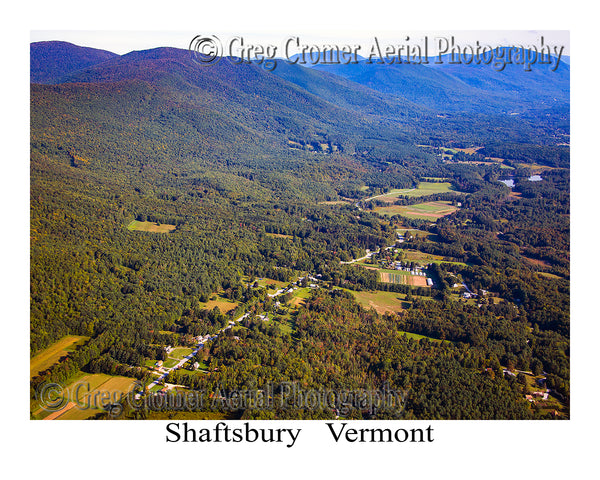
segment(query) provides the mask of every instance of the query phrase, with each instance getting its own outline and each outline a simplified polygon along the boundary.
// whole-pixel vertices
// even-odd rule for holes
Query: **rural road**
[[[148,390],[156,385],[172,371],[180,368],[197,354],[197,353],[204,345],[207,340],[199,342],[190,354],[181,359],[177,364],[170,368],[163,367],[164,372],[151,382],[147,387]],[[220,330],[214,335],[208,338],[208,340],[213,340],[225,331],[231,328],[236,323],[238,323],[251,314],[247,312],[236,319],[230,321],[229,325]],[[273,298],[282,294],[289,289],[285,288],[281,289],[272,294],[268,294],[269,297]],[[293,284],[297,286],[306,277],[301,277]],[[267,315],[260,315],[258,316],[264,320],[268,320]],[[313,280],[317,280],[310,275],[307,276]]]
[[[150,383],[147,387],[149,389],[156,385],[163,379],[173,370],[181,368],[185,363],[194,357],[197,353],[204,345],[206,341],[200,341],[196,346],[191,353],[186,356],[175,365],[170,368],[164,368],[165,372],[158,376],[154,381]],[[231,328],[231,324],[226,327],[218,331],[218,333],[212,336],[207,340],[212,340],[218,337],[218,335],[222,333],[226,330]],[[249,313],[245,313],[232,322],[239,322],[248,316],[249,316]]]
[[[339,263],[344,264],[350,264],[364,260],[369,258],[373,255],[377,253],[379,253],[379,248],[377,251],[373,252],[371,252],[368,248],[367,250],[367,254],[364,256],[360,258],[354,259],[350,261],[342,261]]]

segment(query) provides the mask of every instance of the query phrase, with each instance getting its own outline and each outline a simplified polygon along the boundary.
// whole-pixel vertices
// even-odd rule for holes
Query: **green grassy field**
[[[411,197],[417,197],[435,194],[438,193],[454,192],[456,191],[450,182],[420,182],[417,189],[407,193],[406,196]]]
[[[418,144],[417,147],[427,148],[429,149],[440,148],[442,151],[447,152],[454,154],[459,150],[451,148],[447,147],[437,147],[430,145],[426,145]]]
[[[292,322],[278,322],[278,325],[282,332],[291,335],[293,332],[293,327],[291,323]]]
[[[172,231],[176,229],[176,225],[164,224],[158,224],[154,222],[142,222],[134,220],[126,227],[131,231],[140,231],[158,233],[167,233]]]
[[[534,272],[538,275],[543,276],[548,278],[557,279],[562,279],[564,278],[551,273],[545,272]]]
[[[346,290],[354,296],[357,302],[367,309],[374,308],[378,313],[382,314],[387,312],[392,313],[400,311],[409,307],[411,303],[406,301],[405,300],[406,295],[394,292],[372,291],[358,291]]]
[[[298,288],[298,289],[294,291],[292,299],[290,301],[290,305],[294,307],[297,307],[304,303],[304,302],[310,295],[310,290],[312,289],[305,287],[307,288]]]
[[[206,302],[199,302],[201,307],[202,308],[210,310],[214,309],[214,307],[218,307],[222,313],[226,313],[236,308],[238,304],[218,295],[215,296],[214,300],[210,300]]]
[[[354,262],[353,265],[358,266],[364,267],[369,269],[378,270],[380,269],[376,266],[378,265],[362,262]]]
[[[208,370],[208,365],[202,360],[198,362],[199,366],[198,367],[199,370]]]
[[[289,285],[289,283],[278,281],[273,279],[265,278],[258,278],[260,279],[256,279],[256,281],[260,287],[264,287],[273,286],[277,289],[280,289]]]
[[[152,393],[155,393],[159,391],[164,388],[164,385],[159,384],[155,384],[157,385],[152,386],[148,391]]]
[[[435,261],[441,261],[444,257],[440,255],[431,254],[423,252],[417,250],[407,249],[402,249],[403,254],[402,261],[414,262],[422,265],[434,262]]]
[[[280,238],[291,239],[294,238],[290,235],[281,234],[269,233],[265,233],[265,235],[270,237],[273,238]]]
[[[442,340],[418,334],[407,332],[402,331],[397,333],[408,338],[412,338],[416,340],[427,339],[433,342],[439,343],[444,342],[448,342],[448,340]]]
[[[179,360],[171,358],[168,358],[168,359],[164,361],[163,366],[166,368],[172,368],[179,363]]]
[[[427,240],[431,240],[437,236],[437,235],[424,230],[422,230],[411,228],[397,228],[396,231],[406,237],[409,236],[417,237],[421,239],[425,238]]]
[[[408,205],[404,206],[394,205],[383,207],[379,207],[374,210],[379,214],[388,216],[399,215],[409,218],[427,220],[434,222],[439,218],[454,213],[458,208],[452,205],[451,201],[437,201],[433,202],[428,202],[412,205]]]
[[[155,367],[156,361],[157,360],[149,359],[151,360],[146,360],[144,364],[145,364],[145,366],[151,369]]]
[[[467,266],[467,263],[445,259],[447,258],[440,255],[431,254],[423,252],[417,250],[407,249],[403,249],[402,251],[404,254],[403,261],[413,262],[421,265],[425,265],[431,263],[448,263],[458,265]]]
[[[405,189],[394,189],[385,194],[375,196],[368,199],[367,200],[375,199],[388,202],[394,202],[399,196],[418,197],[441,193],[452,192],[456,191],[452,186],[450,182],[420,182],[417,188]]]
[[[192,353],[193,349],[185,347],[177,347],[179,348],[174,348],[174,349],[169,355],[170,358],[172,358],[180,360]]]
[[[320,205],[345,205],[350,204],[350,202],[345,200],[338,200],[334,201],[323,201],[317,203]]]
[[[90,337],[70,335],[62,338],[39,353],[30,359],[30,379],[34,377],[54,364],[61,358],[65,356],[70,352],[74,350],[76,346],[84,344]]]

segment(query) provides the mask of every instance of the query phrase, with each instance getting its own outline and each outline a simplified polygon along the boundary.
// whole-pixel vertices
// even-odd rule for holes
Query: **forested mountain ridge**
[[[32,392],[45,381],[67,382],[78,372],[128,375],[148,383],[155,378],[149,365],[164,358],[166,345],[193,346],[199,336],[221,333],[194,357],[206,367],[203,372],[184,369],[169,372],[167,382],[214,391],[218,384],[232,389],[259,388],[266,382],[300,382],[304,388],[405,388],[410,390],[407,418],[534,418],[568,415],[569,375],[569,148],[561,144],[569,130],[568,109],[554,108],[541,115],[532,110],[518,119],[499,113],[439,115],[427,106],[388,96],[339,77],[297,66],[272,73],[253,65],[233,65],[225,59],[213,67],[198,67],[186,51],[161,48],[114,57],[68,74],[59,85],[31,84],[31,352],[33,356],[65,335],[85,335],[88,343],[32,379]],[[418,287],[382,281],[379,273],[394,258],[438,259],[429,267],[434,286]],[[382,204],[401,213],[404,207],[445,203],[454,211],[437,219],[426,210],[423,218],[380,214]],[[542,408],[525,401],[535,375],[562,399]],[[394,308],[383,314],[359,306],[363,293],[380,299],[393,297]],[[275,412],[275,418],[331,418],[334,412],[296,410]],[[412,197],[422,185],[448,184],[446,192]],[[458,293],[461,280],[480,293],[481,300],[467,300]],[[294,291],[274,297],[265,280]],[[399,244],[398,231],[417,228],[419,234]],[[290,285],[309,274],[318,279],[318,285]],[[246,311],[250,315],[226,332],[222,329]],[[246,410],[235,415],[258,419],[265,413]],[[497,181],[507,175],[515,181],[513,190]],[[378,251],[369,264],[348,261],[365,257]],[[528,181],[533,172],[543,175],[543,182]],[[233,307],[228,315],[216,305],[225,304]],[[386,202],[379,196],[396,195]],[[362,411],[350,415],[370,417]]]
[[[540,110],[552,108],[568,108],[569,102],[570,65],[561,61],[555,71],[545,64],[533,64],[530,71],[526,71],[521,64],[508,64],[500,72],[491,64],[461,64],[446,55],[441,58],[431,58],[428,64],[408,63],[388,65],[366,60],[362,60],[356,64],[340,65],[315,65],[314,69],[332,73],[380,92],[396,97],[401,97],[441,113],[460,112],[474,113],[478,112],[493,113],[518,114],[533,110]]]
[[[331,165],[336,170],[344,169],[344,164],[356,162],[344,153],[353,153],[358,149],[365,153],[381,148],[381,138],[387,138],[384,147],[391,152],[402,152],[416,160],[427,161],[430,156],[414,147],[408,140],[414,133],[414,127],[399,125],[394,111],[376,115],[347,110],[301,89],[253,65],[234,66],[225,60],[214,67],[204,68],[194,65],[188,51],[161,48],[145,52],[134,52],[79,72],[70,77],[71,82],[55,86],[32,86],[32,108],[46,116],[40,125],[47,137],[61,137],[63,142],[69,137],[57,133],[67,130],[73,134],[73,148],[93,148],[80,154],[91,157],[101,151],[106,159],[124,155],[128,163],[144,169],[144,159],[153,157],[153,169],[159,168],[161,158],[171,165],[174,153],[180,160],[175,165],[184,170],[191,162],[196,166],[204,164],[219,165],[237,176],[250,176],[255,168],[267,162],[280,168],[298,171],[309,165],[315,179],[321,165]],[[368,163],[362,167],[377,176],[382,167]],[[356,175],[347,171],[344,178],[335,177],[341,185]],[[373,97],[367,90],[363,104],[373,103]],[[404,168],[405,182],[415,177]],[[397,165],[384,165],[385,169],[400,169]],[[98,168],[97,164],[88,161],[87,168]],[[52,110],[58,113],[53,117],[47,116]],[[64,150],[70,150],[70,145],[61,145]],[[164,148],[169,144],[168,159]],[[286,179],[296,183],[296,176]]]
[[[86,47],[81,47],[67,42],[50,41],[46,42],[35,42],[30,45],[30,77],[32,83],[43,83],[48,84],[61,83],[64,77],[76,71],[108,60],[118,55],[108,51]]]

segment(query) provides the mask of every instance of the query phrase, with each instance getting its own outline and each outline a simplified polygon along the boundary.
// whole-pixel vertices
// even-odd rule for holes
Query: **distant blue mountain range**
[[[272,74],[294,84],[327,101],[343,107],[373,113],[385,109],[407,112],[421,107],[441,113],[461,112],[513,114],[550,109],[568,110],[570,95],[570,58],[563,56],[557,71],[552,71],[545,65],[532,65],[532,71],[525,71],[522,65],[507,65],[503,71],[498,71],[490,65],[452,64],[447,57],[440,65],[430,58],[430,64],[386,64],[370,63],[361,56],[358,63],[352,64],[302,66],[290,64],[280,58]],[[31,82],[49,84],[93,79],[96,71],[105,76],[111,71],[119,72],[119,65],[157,54],[158,49],[131,53],[121,56],[107,51],[78,46],[65,42],[40,42],[31,44]],[[183,55],[185,51],[174,49],[159,50],[161,55]],[[104,66],[99,71],[96,66]]]

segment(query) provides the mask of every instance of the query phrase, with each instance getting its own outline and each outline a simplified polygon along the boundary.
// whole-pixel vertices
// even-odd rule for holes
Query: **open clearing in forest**
[[[268,232],[264,234],[272,238],[280,238],[291,239],[294,238],[290,235],[283,234],[269,233]]]
[[[554,279],[563,280],[564,278],[560,276],[547,272],[534,272],[538,275],[548,278]]]
[[[396,215],[400,215],[409,218],[416,219],[429,220],[433,222],[440,218],[451,214],[458,210],[450,201],[435,201],[433,202],[426,202],[418,204],[402,206],[396,205],[375,208],[375,210],[378,214],[391,216]]]
[[[47,369],[63,357],[67,355],[74,350],[77,344],[81,344],[88,340],[89,337],[70,335],[62,338],[39,353],[30,359],[30,379],[36,376],[41,372]]]
[[[451,182],[420,182],[417,188],[401,189],[394,189],[387,193],[368,198],[367,201],[374,199],[390,203],[395,202],[399,196],[416,197],[425,196],[440,193],[452,192],[461,193],[453,189]]]
[[[317,203],[320,205],[345,205],[350,203],[349,201],[345,200],[337,200],[333,201],[323,201]]]
[[[402,331],[397,333],[399,334],[399,335],[414,339],[415,340],[427,339],[430,341],[438,343],[446,342],[450,343],[450,341],[446,340],[442,340],[427,336],[408,332]]]
[[[236,303],[229,300],[220,296],[217,296],[213,299],[211,299],[206,302],[200,302],[200,306],[205,309],[212,310],[217,306],[222,313],[226,313],[234,309],[238,306]]]
[[[174,349],[169,353],[169,357],[176,359],[181,360],[185,357],[193,352],[193,348],[183,347],[178,347]]]
[[[298,288],[298,289],[294,290],[293,295],[289,303],[293,307],[298,307],[304,304],[306,299],[310,297],[311,290],[308,287]]]
[[[406,238],[404,239],[407,240],[411,237],[418,240],[424,240],[430,242],[434,242],[438,241],[439,235],[423,230],[416,229],[414,228],[400,227],[395,230]]]
[[[531,174],[533,175],[537,174],[541,174],[548,171],[559,170],[565,170],[564,168],[556,167],[552,167],[547,165],[543,165],[534,163],[518,163],[517,165],[521,168],[526,168],[531,170]]]
[[[521,254],[521,257],[529,263],[537,267],[545,268],[547,267],[551,267],[550,263],[544,260],[532,258]]]
[[[462,152],[468,154],[473,154],[475,153],[482,148],[484,148],[481,146],[476,146],[478,147],[474,147],[462,148],[454,147],[454,150]]]
[[[445,257],[439,255],[431,254],[423,252],[417,250],[407,249],[402,249],[403,257],[402,255],[402,260],[408,262],[414,262],[419,264],[424,265],[438,261],[442,261]]]
[[[404,301],[405,295],[395,292],[373,291],[357,291],[347,290],[354,296],[357,302],[367,309],[373,308],[380,314],[397,312],[401,310],[409,308],[410,302]]]
[[[154,222],[143,222],[134,220],[126,227],[131,231],[140,231],[156,233],[167,233],[172,231],[176,229],[176,225],[166,224],[158,224]]]
[[[453,260],[452,257],[446,257],[439,255],[422,252],[418,250],[406,249],[402,250],[403,254],[402,260],[408,262],[413,262],[420,265],[426,265],[430,263],[448,263],[456,265],[468,266],[466,263]]]

